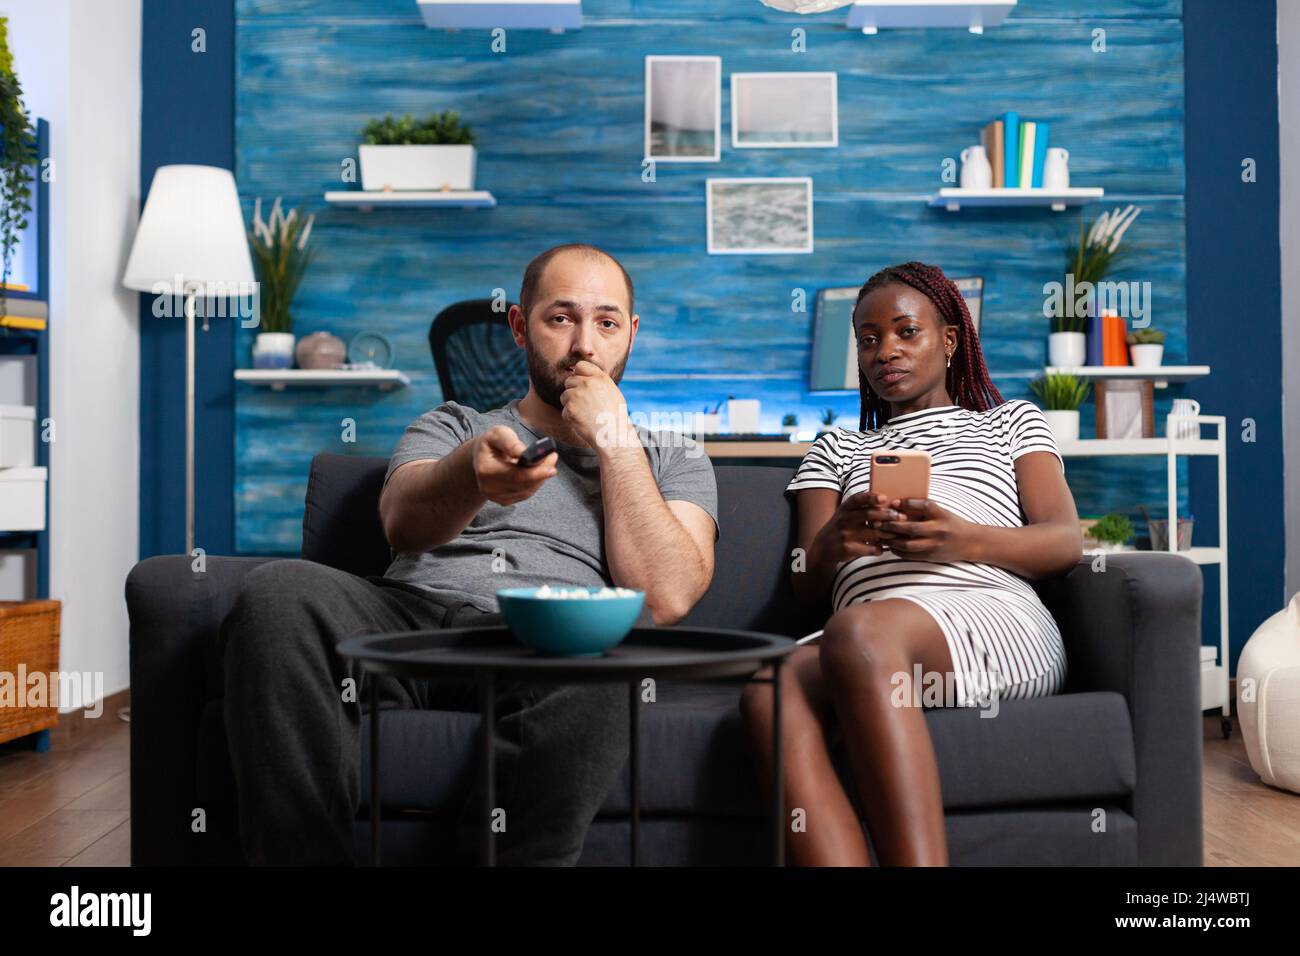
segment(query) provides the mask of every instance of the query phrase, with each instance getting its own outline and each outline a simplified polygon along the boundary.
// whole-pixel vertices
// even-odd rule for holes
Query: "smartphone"
[[[531,467],[539,463],[548,455],[556,450],[555,442],[547,435],[530,444],[520,455],[517,463],[519,467]]]
[[[869,492],[873,494],[884,494],[887,499],[928,498],[931,461],[930,453],[920,450],[881,450],[873,451],[871,458]]]

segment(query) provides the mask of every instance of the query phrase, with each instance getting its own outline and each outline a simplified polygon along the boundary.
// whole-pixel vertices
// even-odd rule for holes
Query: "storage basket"
[[[15,601],[0,601],[0,688],[0,743],[56,726],[58,720],[58,666],[61,602],[56,600],[37,600]],[[44,690],[44,706],[28,707],[28,693],[36,693],[27,679],[38,673]]]

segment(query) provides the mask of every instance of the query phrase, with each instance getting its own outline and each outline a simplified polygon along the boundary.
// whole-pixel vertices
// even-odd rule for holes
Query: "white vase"
[[[1153,344],[1149,343],[1130,345],[1131,362],[1134,367],[1149,368],[1159,367],[1162,363],[1163,344]]]
[[[473,145],[361,145],[359,149],[362,186],[364,191],[461,190],[473,190],[474,183],[476,151]]]
[[[293,366],[295,336],[291,333],[260,333],[256,336],[253,348],[253,368],[286,369]]]
[[[1051,332],[1049,336],[1049,365],[1059,368],[1071,368],[1084,366],[1086,358],[1086,335],[1082,332]]]
[[[1046,410],[1044,414],[1058,444],[1077,441],[1079,437],[1080,414],[1078,410]]]
[[[793,436],[797,434],[798,428],[798,424],[793,425],[782,425],[782,433]]]

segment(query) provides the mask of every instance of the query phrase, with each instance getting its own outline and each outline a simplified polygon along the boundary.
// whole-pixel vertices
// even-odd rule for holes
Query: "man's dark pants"
[[[225,722],[237,786],[241,840],[246,859],[253,864],[354,864],[353,826],[360,803],[360,723],[371,680],[379,681],[380,709],[403,708],[478,710],[478,685],[371,676],[335,651],[342,639],[359,634],[500,623],[500,617],[460,603],[445,606],[416,588],[361,577],[314,562],[288,559],[268,562],[251,570],[219,633],[225,668]],[[505,811],[505,829],[495,837],[498,864],[568,865],[577,861],[589,826],[623,767],[628,753],[628,694],[622,684],[536,685],[498,682],[495,704],[496,804]],[[450,862],[471,863],[481,827],[481,775],[477,774],[457,824],[460,858]],[[411,752],[410,760],[435,758]]]

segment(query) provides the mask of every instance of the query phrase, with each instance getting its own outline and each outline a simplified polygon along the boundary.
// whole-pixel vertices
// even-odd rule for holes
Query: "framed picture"
[[[809,392],[858,391],[858,368],[857,345],[851,318],[861,286],[835,287],[819,290],[815,310],[809,374]],[[982,277],[953,278],[966,303],[978,336],[983,283]]]
[[[825,148],[838,146],[837,74],[833,72],[766,72],[762,73],[732,73],[731,78],[731,120],[732,146],[738,148]]]
[[[965,277],[952,279],[964,299],[971,317],[973,327],[977,335],[980,333],[980,324],[982,305],[983,277]]]
[[[707,246],[709,254],[772,254],[813,252],[813,202],[812,179],[808,177],[788,177],[784,178],[707,179],[706,184]]]
[[[645,56],[645,158],[661,162],[716,162],[720,160],[721,126],[721,58],[708,56]]]

